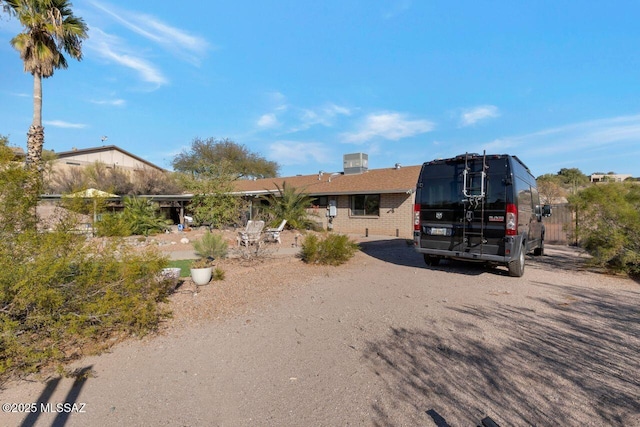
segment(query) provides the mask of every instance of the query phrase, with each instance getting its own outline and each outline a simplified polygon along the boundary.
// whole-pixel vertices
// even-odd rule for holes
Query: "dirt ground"
[[[8,384],[0,393],[2,404],[36,403],[37,412],[0,412],[0,425],[135,426],[159,425],[180,426],[301,426],[368,425],[475,426],[488,415],[501,426],[640,426],[640,284],[629,279],[600,274],[583,269],[584,254],[567,247],[548,247],[545,257],[528,256],[524,277],[510,278],[505,268],[489,269],[479,265],[449,262],[430,268],[405,240],[356,237],[363,249],[348,264],[338,267],[307,266],[295,256],[295,235],[287,234],[280,248],[257,261],[233,260],[220,264],[227,274],[225,280],[197,288],[187,280],[170,299],[174,315],[158,335],[119,344],[109,353],[81,360],[72,367],[87,374],[87,379],[57,378]],[[171,242],[174,236],[166,235],[157,247],[189,252],[189,246]]]

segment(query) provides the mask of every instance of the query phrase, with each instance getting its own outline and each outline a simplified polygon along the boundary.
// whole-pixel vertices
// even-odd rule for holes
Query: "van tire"
[[[525,263],[524,248],[521,248],[518,255],[518,258],[508,263],[509,275],[513,277],[522,277],[524,273]]]
[[[440,258],[436,256],[426,255],[425,253],[424,258],[424,260],[427,265],[432,266],[438,266],[440,261]]]

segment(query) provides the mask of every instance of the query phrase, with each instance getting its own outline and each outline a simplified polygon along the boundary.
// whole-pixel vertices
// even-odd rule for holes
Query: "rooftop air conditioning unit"
[[[368,155],[364,153],[353,153],[351,154],[345,154],[343,157],[343,170],[345,175],[350,174],[359,174],[368,171]]]

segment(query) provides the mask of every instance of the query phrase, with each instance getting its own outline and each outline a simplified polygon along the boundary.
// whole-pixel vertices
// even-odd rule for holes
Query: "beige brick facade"
[[[411,239],[413,235],[413,212],[414,194],[380,194],[380,211],[378,216],[363,216],[351,215],[350,202],[350,195],[335,196],[329,198],[337,201],[337,215],[332,222],[334,232],[353,234],[389,236]],[[326,215],[327,209],[320,207],[307,210],[311,215],[320,222],[326,230],[330,224]]]
[[[358,174],[325,174],[275,178],[252,181],[239,181],[236,186],[239,193],[249,196],[263,194],[267,192],[276,192],[276,185],[281,187],[284,182],[293,187],[303,190],[311,196],[321,197],[326,201],[336,200],[337,214],[331,223],[333,231],[340,233],[387,236],[411,239],[413,235],[413,215],[414,193],[420,166],[407,166],[409,167],[368,170]],[[351,209],[351,198],[356,195],[380,195],[379,215],[367,216],[353,215]],[[325,205],[308,209],[309,214],[326,229],[330,228]]]

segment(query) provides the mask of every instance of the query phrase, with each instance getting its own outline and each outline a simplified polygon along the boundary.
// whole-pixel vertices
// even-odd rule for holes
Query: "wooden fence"
[[[575,236],[574,232],[575,228],[575,216],[574,214],[567,204],[559,204],[557,205],[552,205],[552,215],[543,219],[546,231],[545,238],[545,242],[553,244],[575,244]]]

